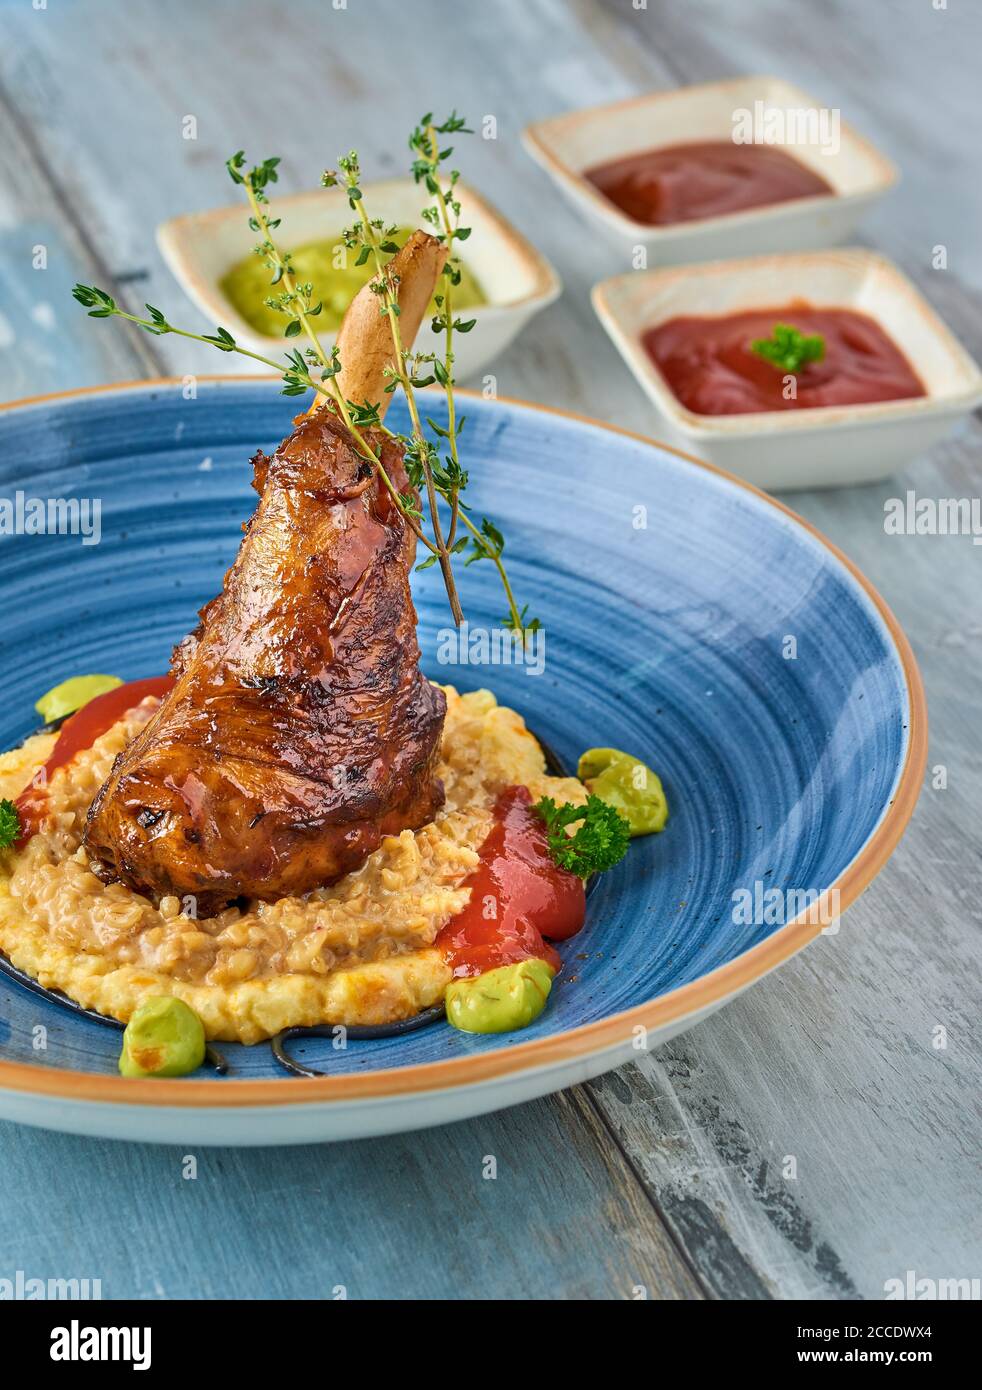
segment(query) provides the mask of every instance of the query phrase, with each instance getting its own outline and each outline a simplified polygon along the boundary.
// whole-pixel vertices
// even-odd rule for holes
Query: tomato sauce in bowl
[[[801,301],[780,307],[749,310],[719,317],[677,316],[645,332],[642,340],[646,351],[681,404],[695,414],[724,415],[872,403],[926,396],[925,387],[899,348],[873,318],[852,309],[815,308]],[[820,334],[826,343],[823,360],[807,362],[793,374],[750,350],[752,341],[770,338],[777,323],[793,326],[806,336]],[[793,394],[789,389],[787,376],[794,375]]]
[[[584,178],[612,203],[639,224],[661,226],[717,217],[806,197],[834,195],[834,189],[824,178],[779,147],[761,144],[738,144],[727,140],[685,143],[657,148],[618,159],[585,171]]]

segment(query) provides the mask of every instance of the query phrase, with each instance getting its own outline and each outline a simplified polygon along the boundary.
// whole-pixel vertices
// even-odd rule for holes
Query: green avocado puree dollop
[[[99,674],[90,674],[71,677],[52,688],[39,698],[34,707],[48,725],[78,710],[97,696],[122,684],[121,679],[115,676]]]
[[[586,751],[579,760],[578,775],[590,792],[615,809],[629,822],[631,837],[662,831],[667,821],[669,812],[667,800],[659,777],[650,767],[631,755],[614,748],[595,748]]]
[[[134,1012],[124,1032],[119,1067],[120,1074],[129,1077],[176,1077],[195,1071],[204,1061],[206,1046],[204,1028],[198,1015],[181,1000],[169,995],[148,998]]]
[[[545,1007],[551,988],[554,969],[542,959],[531,958],[493,969],[478,976],[455,980],[447,987],[446,998],[447,1018],[451,1025],[463,1031],[474,1033],[500,1033],[523,1028],[535,1020]]]

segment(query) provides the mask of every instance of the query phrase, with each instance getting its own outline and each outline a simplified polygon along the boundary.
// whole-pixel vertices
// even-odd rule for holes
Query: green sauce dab
[[[100,674],[73,676],[43,694],[35,704],[35,708],[47,725],[75,712],[98,696],[121,685],[121,679],[115,676]]]
[[[462,1031],[474,1033],[502,1033],[526,1027],[540,1015],[547,1001],[555,972],[547,962],[536,958],[530,958],[488,971],[478,976],[455,980],[448,987],[446,994],[447,1022]]]
[[[334,332],[339,328],[345,310],[357,291],[375,275],[371,260],[360,266],[356,266],[357,252],[346,247],[340,239],[325,238],[302,244],[291,252],[293,273],[298,282],[309,282],[312,286],[312,301],[324,303],[320,320],[326,332]],[[220,289],[242,318],[256,331],[272,338],[282,338],[286,321],[283,313],[264,303],[270,295],[269,269],[253,253],[234,265],[220,281]],[[454,310],[472,308],[488,303],[474,274],[462,262],[460,284],[453,289]],[[393,239],[401,247],[412,233],[412,228],[399,227]],[[432,301],[427,312],[432,315],[439,310]]]
[[[584,753],[579,760],[578,776],[590,793],[617,810],[628,823],[631,837],[661,831],[667,822],[669,811],[667,800],[659,777],[652,769],[638,759],[620,750],[611,748],[593,748]]]
[[[197,1069],[204,1061],[206,1048],[204,1028],[197,1014],[180,999],[168,996],[157,996],[145,1000],[134,1012],[124,1032],[119,1067],[120,1074],[129,1077],[174,1077],[187,1074]]]

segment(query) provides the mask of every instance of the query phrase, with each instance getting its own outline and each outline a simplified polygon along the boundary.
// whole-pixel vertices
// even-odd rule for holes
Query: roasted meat
[[[426,824],[443,803],[443,789],[435,774],[445,710],[444,695],[422,676],[409,581],[416,540],[375,470],[331,408],[308,413],[274,454],[253,459],[259,503],[221,593],[201,610],[199,627],[176,648],[172,665],[177,684],[144,729],[123,752],[89,810],[84,842],[100,873],[152,896],[194,897],[201,917],[242,896],[270,900],[327,885],[360,866],[384,836]],[[377,302],[353,304],[339,340],[345,371],[340,384],[350,400],[381,400],[385,360]],[[411,342],[445,255],[439,243],[419,232],[396,260],[404,334]],[[399,447],[378,430],[369,436],[396,488],[409,491]]]

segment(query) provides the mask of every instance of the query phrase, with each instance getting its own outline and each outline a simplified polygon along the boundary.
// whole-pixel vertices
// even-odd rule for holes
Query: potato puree
[[[542,751],[520,717],[484,690],[462,695],[447,686],[448,705],[439,772],[446,788],[446,805],[432,824],[387,838],[362,868],[331,887],[271,903],[253,902],[201,921],[184,914],[177,897],[163,897],[158,905],[120,884],[105,885],[91,873],[81,839],[88,807],[120,751],[150,717],[159,702],[148,698],[51,778],[45,823],[21,852],[0,852],[0,948],[19,968],[89,1007],[126,1021],[144,998],[161,994],[177,995],[199,1013],[209,1039],[255,1042],[290,1026],[334,1022],[353,1025],[394,1021],[440,1001],[451,975],[432,943],[441,927],[466,905],[471,889],[459,886],[478,862],[478,850],[491,825],[494,799],[501,787],[520,783],[559,802],[586,799],[578,780],[547,777]],[[56,736],[40,734],[0,759],[0,797],[16,798],[48,756]]]

